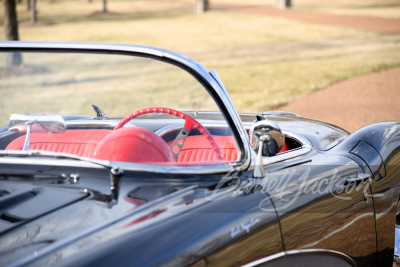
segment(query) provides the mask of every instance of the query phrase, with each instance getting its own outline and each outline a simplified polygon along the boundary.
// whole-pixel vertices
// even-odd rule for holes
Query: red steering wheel
[[[212,136],[207,129],[196,120],[190,116],[180,111],[168,108],[160,107],[151,107],[149,108],[141,109],[130,114],[124,117],[113,130],[116,130],[124,126],[126,123],[135,118],[142,115],[152,113],[163,113],[168,114],[184,119],[185,121],[184,125],[172,144],[171,149],[176,160],[178,160],[179,154],[182,149],[184,143],[189,133],[192,128],[196,128],[208,141],[211,145],[219,160],[223,160],[222,154],[218,145]]]

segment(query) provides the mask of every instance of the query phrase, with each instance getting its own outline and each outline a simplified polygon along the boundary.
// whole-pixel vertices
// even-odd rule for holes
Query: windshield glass
[[[4,52],[0,52],[0,88],[1,92],[0,109],[0,150],[43,150],[108,160],[163,164],[218,164],[237,160],[237,146],[231,131],[217,104],[204,86],[190,73],[170,63],[148,57],[107,53],[49,52]]]

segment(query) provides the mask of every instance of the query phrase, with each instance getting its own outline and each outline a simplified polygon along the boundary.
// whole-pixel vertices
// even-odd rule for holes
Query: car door
[[[304,250],[316,251],[322,249],[326,249],[338,254],[343,253],[352,258],[358,266],[376,266],[376,241],[373,203],[364,197],[370,193],[369,178],[355,161],[345,157],[323,154],[314,150],[304,155],[264,167],[266,174],[263,183],[263,187],[271,197],[277,211],[281,225],[285,251]]]

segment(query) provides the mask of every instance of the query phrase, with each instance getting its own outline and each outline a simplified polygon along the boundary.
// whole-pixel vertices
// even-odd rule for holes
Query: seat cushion
[[[96,146],[103,138],[112,132],[112,130],[98,129],[77,129],[75,130],[67,130],[63,133],[32,133],[30,137],[31,144],[30,148],[33,150],[42,150],[61,153],[65,153],[77,155],[84,157],[92,157]],[[6,148],[6,150],[21,150],[24,144],[25,139],[25,135],[12,141]]]

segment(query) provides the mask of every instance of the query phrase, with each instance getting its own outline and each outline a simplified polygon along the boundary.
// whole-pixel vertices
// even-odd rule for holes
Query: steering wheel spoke
[[[178,161],[179,155],[182,149],[186,139],[190,131],[190,130],[185,127],[183,127],[178,134],[175,139],[171,146],[171,149],[176,160],[177,161]]]

